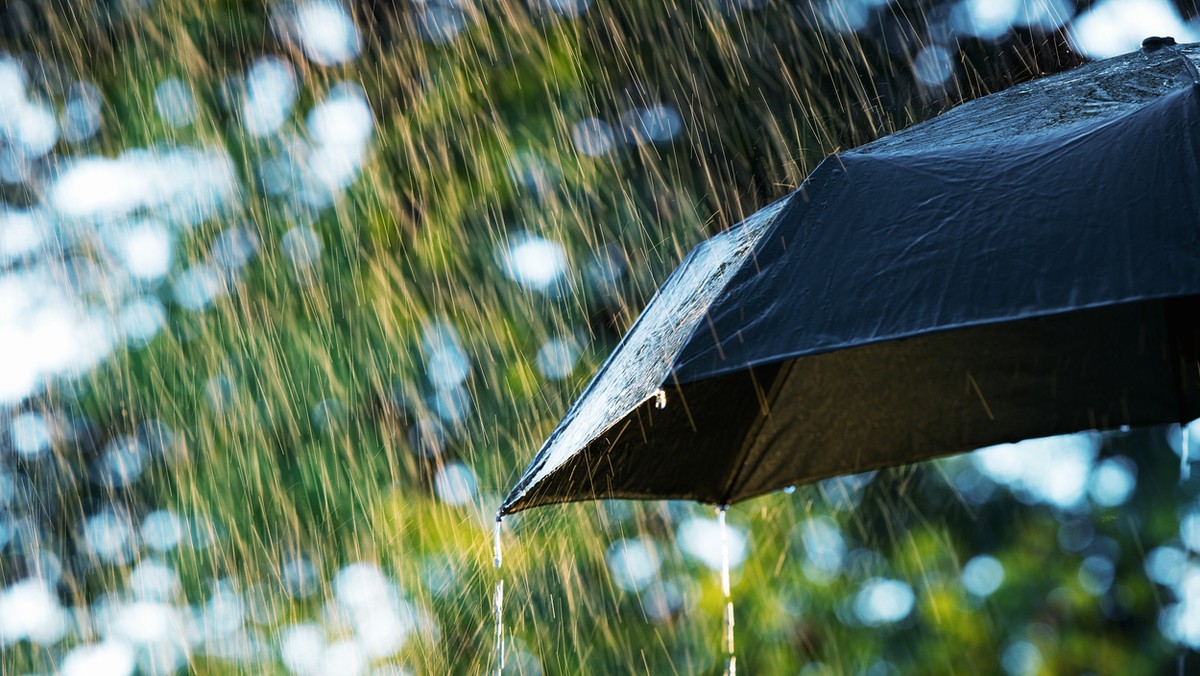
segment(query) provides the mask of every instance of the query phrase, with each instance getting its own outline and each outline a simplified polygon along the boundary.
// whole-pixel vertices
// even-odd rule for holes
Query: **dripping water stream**
[[[501,537],[502,521],[503,517],[498,514],[495,521],[493,539],[494,567],[496,571],[496,579],[493,600],[493,610],[495,630],[495,639],[494,652],[496,656],[496,667],[495,674],[502,674],[505,662],[503,619],[502,615],[503,609],[504,581],[500,573],[502,562]]]
[[[721,554],[721,584],[723,596],[725,601],[723,635],[723,642],[726,659],[725,676],[736,676],[736,659],[734,641],[734,610],[731,597],[729,565],[728,531],[726,521],[726,506],[722,506],[717,509],[717,515],[720,528]]]

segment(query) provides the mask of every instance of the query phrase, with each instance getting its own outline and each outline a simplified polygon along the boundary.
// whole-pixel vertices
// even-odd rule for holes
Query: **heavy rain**
[[[263,4],[197,0],[11,0],[0,7],[0,674],[120,675],[189,673],[392,674],[729,673],[792,673],[1185,673],[1200,661],[1200,530],[1199,423],[1088,430],[789,487],[720,509],[687,500],[603,500],[542,507],[497,519],[497,511],[547,437],[653,298],[698,323],[707,306],[678,304],[663,283],[679,265],[716,294],[734,271],[705,251],[752,261],[755,237],[820,161],[995,91],[1139,48],[1148,35],[1200,43],[1200,7],[1170,0],[697,0],[685,3],[595,0],[304,0]],[[651,398],[662,408],[685,405],[662,390],[672,364],[658,361],[633,389],[610,388],[611,406],[623,414]]]

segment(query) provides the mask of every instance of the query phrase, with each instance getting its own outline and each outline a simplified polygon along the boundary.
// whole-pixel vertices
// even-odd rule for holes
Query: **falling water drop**
[[[659,387],[653,394],[655,401],[656,408],[661,409],[665,409],[667,402],[665,390]]]
[[[727,506],[722,505],[716,510],[720,529],[721,543],[721,584],[723,596],[725,600],[724,627],[724,641],[727,660],[725,672],[725,676],[736,676],[736,661],[734,641],[734,611],[731,597],[729,565],[728,531],[726,523],[726,512]]]
[[[499,573],[502,565],[501,538],[502,521],[503,517],[498,513],[494,526],[493,538],[494,566],[497,571],[497,577],[493,600],[493,610],[495,626],[495,646],[494,650],[497,658],[497,665],[496,672],[497,676],[503,671],[505,660],[502,613],[503,608],[504,582]]]

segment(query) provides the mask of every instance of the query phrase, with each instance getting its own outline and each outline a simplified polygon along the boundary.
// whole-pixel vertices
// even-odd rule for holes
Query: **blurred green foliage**
[[[145,420],[159,419],[178,432],[178,456],[119,492],[80,482],[47,485],[38,500],[65,542],[88,513],[113,504],[140,516],[162,507],[213,518],[217,545],[169,555],[183,580],[181,603],[203,604],[214,578],[264,590],[270,619],[257,625],[270,638],[294,621],[320,621],[335,571],[353,561],[376,561],[432,619],[391,660],[417,673],[481,673],[493,667],[490,529],[492,509],[656,287],[693,244],[798,186],[815,162],[987,90],[1078,63],[1059,34],[1017,33],[998,43],[964,43],[954,84],[923,90],[911,77],[912,58],[939,3],[900,2],[886,8],[892,32],[850,34],[821,26],[816,4],[778,2],[750,11],[714,0],[691,3],[598,0],[576,19],[537,2],[449,3],[467,16],[462,32],[443,44],[422,39],[421,3],[358,2],[349,7],[364,41],[352,63],[319,67],[280,34],[274,5],[196,0],[9,2],[0,46],[44,67],[33,75],[51,98],[73,77],[93,81],[104,92],[103,130],[85,146],[61,151],[107,155],[162,143],[226,147],[244,189],[239,204],[181,236],[178,260],[203,261],[217,235],[232,223],[250,224],[262,249],[227,295],[201,313],[168,302],[168,327],[145,347],[120,351],[87,376],[52,387],[27,407],[88,417],[100,439],[131,433]],[[973,469],[962,458],[882,472],[852,507],[836,508],[835,484],[761,498],[730,510],[730,520],[749,539],[749,554],[735,572],[738,657],[743,673],[1115,673],[1149,673],[1174,667],[1178,651],[1157,629],[1169,592],[1146,577],[1146,552],[1177,537],[1177,509],[1194,499],[1195,482],[1181,483],[1161,429],[1106,435],[1099,457],[1126,456],[1137,460],[1137,490],[1124,506],[1062,510],[1016,497],[1002,486],[981,500],[960,493],[953,477]],[[677,546],[678,526],[708,511],[696,505],[615,503],[544,508],[509,520],[505,536],[506,624],[512,673],[563,673],[712,673],[720,671],[721,592],[716,573]],[[223,85],[267,52],[287,59],[303,83],[296,111],[306,110],[340,80],[362,84],[374,116],[374,141],[358,178],[311,222],[325,248],[316,267],[297,269],[283,253],[281,238],[298,219],[293,207],[266,194],[258,164],[287,141],[248,137]],[[423,329],[436,320],[456,328],[470,362],[470,411],[458,425],[446,425],[442,452],[421,454],[420,421],[434,418]],[[622,111],[661,103],[678,110],[683,130],[670,142],[624,144],[596,158],[572,144],[573,124],[592,115],[618,126]],[[563,243],[573,268],[558,295],[527,291],[506,277],[496,250],[521,230]],[[67,604],[82,608],[124,588],[132,564],[96,566],[73,543],[60,593]],[[902,580],[915,594],[915,608],[898,621],[866,627],[853,611],[856,595],[874,578]],[[828,579],[806,572],[801,524],[823,515],[839,526],[848,552]],[[615,587],[608,553],[623,537],[645,544],[658,560],[652,583],[635,592]],[[168,126],[154,114],[153,89],[168,74],[189,82],[197,95],[199,117],[185,129]],[[0,673],[51,672],[81,633],[50,649],[22,641],[0,652]],[[583,357],[564,381],[545,378],[534,361],[540,345],[560,335],[583,343]],[[478,494],[464,506],[449,505],[432,490],[437,472],[458,459],[478,474]],[[280,566],[294,552],[306,552],[321,569],[321,593],[299,598],[282,588]],[[978,553],[994,555],[1004,567],[1001,587],[985,599],[963,590],[962,566]],[[587,258],[610,244],[629,271],[607,290],[585,281]],[[188,668],[202,674],[284,670],[277,650],[251,666],[201,652]],[[1099,552],[1114,562],[1114,579],[1098,594],[1081,582],[1081,563]],[[1063,533],[1081,522],[1093,533],[1083,549],[1063,548]],[[3,189],[11,206],[41,200],[37,185]],[[65,442],[54,448],[60,463],[87,465],[86,453]],[[26,571],[7,558],[0,583],[11,583]],[[282,136],[306,133],[301,116],[292,115]],[[339,405],[318,422],[313,407],[327,400]],[[449,575],[449,589],[431,587],[430,572]],[[220,376],[222,406],[205,395]]]

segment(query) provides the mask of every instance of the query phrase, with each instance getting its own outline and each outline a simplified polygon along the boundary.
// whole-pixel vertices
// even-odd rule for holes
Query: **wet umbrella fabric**
[[[688,499],[723,505],[799,483],[1024,439],[1086,430],[1190,420],[1200,415],[1200,92],[1195,64],[1200,47],[1180,46],[1098,62],[970,102],[927,122],[823,161],[796,192],[698,246],[669,278],[533,460],[503,505],[502,515],[544,504],[603,498]]]

